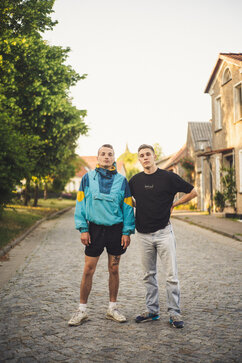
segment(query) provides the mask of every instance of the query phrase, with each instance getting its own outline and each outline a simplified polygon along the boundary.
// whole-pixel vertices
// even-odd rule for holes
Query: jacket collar
[[[95,170],[102,176],[108,178],[113,178],[111,177],[115,174],[117,174],[117,168],[116,163],[115,161],[111,169],[112,170],[105,169],[100,167],[98,163]]]

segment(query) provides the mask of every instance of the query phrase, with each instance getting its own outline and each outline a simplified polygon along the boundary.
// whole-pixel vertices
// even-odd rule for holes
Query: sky
[[[67,62],[79,75],[88,74],[87,78],[78,82],[70,91],[73,104],[79,109],[87,110],[86,124],[90,127],[88,136],[80,136],[76,152],[80,155],[96,155],[98,147],[105,143],[113,144],[117,158],[124,152],[127,144],[131,152],[136,152],[140,144],[147,143],[152,145],[159,143],[165,156],[177,152],[186,142],[188,121],[208,122],[211,118],[211,103],[210,96],[204,93],[205,88],[220,53],[242,52],[242,0],[60,0],[56,0],[52,17],[59,22],[52,31],[45,32],[43,36],[50,44],[71,48]]]

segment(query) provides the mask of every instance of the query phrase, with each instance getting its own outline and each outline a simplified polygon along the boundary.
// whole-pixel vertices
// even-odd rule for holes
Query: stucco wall
[[[242,75],[240,72],[239,67],[229,63],[224,62],[220,69],[219,73],[213,86],[212,103],[212,118],[213,148],[217,149],[241,146],[242,140],[242,122],[234,119],[234,85],[238,84],[242,79]],[[222,116],[222,130],[216,130],[215,123],[215,101],[218,96],[221,96]],[[224,71],[228,66],[230,70],[232,75],[232,79],[225,84],[222,84],[222,80]]]
[[[242,194],[240,191],[240,179],[239,156],[239,152],[242,148],[242,120],[235,120],[234,113],[234,86],[242,81],[242,74],[239,67],[231,63],[224,61],[220,68],[215,81],[210,91],[212,104],[212,122],[213,144],[213,150],[217,149],[234,148],[234,164],[236,172],[237,201],[237,212],[241,214],[242,212]],[[218,96],[221,96],[222,120],[222,130],[216,130],[215,123],[215,101]],[[224,70],[229,67],[232,77],[233,78],[223,85],[223,78]],[[215,163],[213,157],[213,173],[215,178]],[[214,193],[215,191],[215,183],[214,185]]]

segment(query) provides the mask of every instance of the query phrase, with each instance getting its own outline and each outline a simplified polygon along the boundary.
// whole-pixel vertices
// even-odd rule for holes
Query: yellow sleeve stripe
[[[85,195],[83,191],[78,191],[77,196],[77,201],[80,202],[84,199]]]
[[[126,204],[131,206],[132,208],[133,206],[132,197],[126,197],[128,198],[124,198],[124,203],[126,203]]]

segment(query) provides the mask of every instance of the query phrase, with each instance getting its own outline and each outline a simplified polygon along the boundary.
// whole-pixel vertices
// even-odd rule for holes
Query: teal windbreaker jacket
[[[125,177],[118,173],[114,165],[112,170],[103,169],[97,166],[96,169],[89,172],[83,176],[77,196],[75,215],[75,227],[81,232],[88,232],[88,222],[92,222],[99,225],[109,226],[120,223],[123,223],[123,229],[122,233],[125,235],[129,235],[135,233],[135,222],[131,194],[127,180]]]

